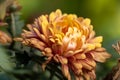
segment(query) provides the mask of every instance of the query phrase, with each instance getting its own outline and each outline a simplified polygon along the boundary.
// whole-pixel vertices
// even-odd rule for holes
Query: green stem
[[[49,63],[48,65],[47,63],[46,69],[52,72],[54,72],[55,77],[56,76],[61,80],[67,80],[62,73],[62,71],[57,67],[59,66],[57,66],[53,63]],[[39,57],[39,59],[34,57],[34,59],[32,59],[41,65],[42,65],[43,61],[42,63],[42,59],[41,61]]]
[[[52,80],[54,76],[55,72],[56,71],[51,70],[53,71],[50,71],[50,75],[49,79]]]
[[[11,20],[12,20],[11,24],[12,36],[15,37],[16,31],[15,22],[15,18],[14,13],[11,13]]]

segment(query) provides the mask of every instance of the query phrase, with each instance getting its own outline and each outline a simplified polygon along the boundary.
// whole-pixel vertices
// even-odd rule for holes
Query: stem
[[[53,63],[49,63],[48,65],[47,63],[46,69],[52,72],[54,72],[55,77],[56,76],[61,80],[67,80],[62,73],[62,71],[57,67],[58,66]],[[39,59],[34,57],[33,60],[40,64],[41,66],[43,62],[41,62],[43,61]]]
[[[52,80],[54,76],[55,72],[56,71],[50,71],[50,78],[48,79]]]
[[[12,21],[11,24],[12,36],[15,37],[16,31],[15,32],[16,28],[15,25],[15,20],[14,13],[11,13],[11,17]]]

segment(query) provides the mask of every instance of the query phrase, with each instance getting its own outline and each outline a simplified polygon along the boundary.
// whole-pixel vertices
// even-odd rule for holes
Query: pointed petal
[[[46,17],[47,16],[42,15],[40,18],[41,24],[42,33],[47,37],[48,35],[48,30],[47,32],[48,28],[47,30],[48,26],[48,21]]]
[[[106,59],[111,57],[111,55],[106,52],[93,52],[91,53],[95,56],[93,57],[94,59],[95,60],[99,62],[105,62],[106,60]]]
[[[83,76],[85,77],[85,80],[90,80],[90,74],[89,76],[88,72],[85,72]]]
[[[84,79],[81,75],[79,76],[75,76],[75,80],[84,80]]]
[[[88,70],[92,70],[94,68],[92,66],[88,64],[85,60],[80,60],[78,61],[82,64],[83,68],[87,69]]]
[[[85,59],[86,57],[87,56],[83,53],[79,53],[74,55],[76,59]]]
[[[98,36],[100,37],[95,37],[95,38],[90,41],[94,43],[98,43],[102,42],[103,38],[102,36]]]
[[[93,70],[87,73],[89,74],[91,79],[93,80],[97,79],[96,78],[95,70]]]
[[[68,80],[71,80],[71,78],[69,70],[68,65],[62,65],[62,71],[64,75],[65,75]]]
[[[61,56],[57,56],[60,63],[63,64],[67,64],[68,62],[67,58]]]
[[[91,22],[92,21],[88,18],[85,18],[83,21],[83,23],[87,26],[89,26]]]
[[[39,38],[45,42],[47,42],[47,40],[45,36],[38,31],[38,29],[34,28],[33,29]]]

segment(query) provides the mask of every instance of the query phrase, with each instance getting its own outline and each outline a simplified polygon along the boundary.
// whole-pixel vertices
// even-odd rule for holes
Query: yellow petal
[[[72,68],[75,74],[78,75],[82,75],[83,73],[82,68],[84,67],[82,65],[79,61],[75,60],[77,61],[72,61],[72,65],[71,66],[73,65],[73,68]]]
[[[102,44],[100,43],[94,43],[95,47],[98,48],[102,46]]]
[[[57,17],[59,17],[63,14],[62,13],[60,9],[57,9],[55,13],[56,15],[57,13]]]
[[[91,22],[92,21],[88,18],[84,19],[84,24],[87,26],[89,26]]]
[[[48,29],[48,21],[46,17],[47,16],[42,15],[40,18],[42,31],[45,36],[48,36],[47,29],[48,31],[47,27]]]
[[[83,67],[81,63],[77,61],[74,61],[73,64],[76,69],[82,69],[82,67]]]
[[[53,22],[56,18],[56,17],[60,17],[62,14],[61,10],[59,9],[57,9],[56,12],[51,12],[49,16],[49,21]]]
[[[46,48],[44,49],[45,53],[45,56],[52,56],[52,52],[51,48]]]
[[[51,12],[49,16],[49,21],[53,22],[55,18],[56,17],[54,12]]]
[[[95,43],[99,43],[102,42],[103,38],[102,36],[98,36],[100,37],[95,37],[94,40],[93,38],[91,42]]]
[[[86,46],[86,50],[83,52],[85,52],[95,49],[95,45],[93,44],[86,44],[85,48]]]
[[[86,57],[87,56],[83,53],[79,53],[74,55],[76,59],[85,59]]]

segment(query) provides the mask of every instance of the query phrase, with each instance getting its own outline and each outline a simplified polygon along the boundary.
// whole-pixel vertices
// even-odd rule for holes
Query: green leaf
[[[4,49],[0,47],[0,68],[3,70],[7,71],[8,70],[12,70],[13,69],[13,65],[11,61],[10,60],[9,56],[7,55],[5,50]]]
[[[0,80],[12,80],[10,79],[9,79],[8,75],[4,74],[6,73],[0,72]]]

